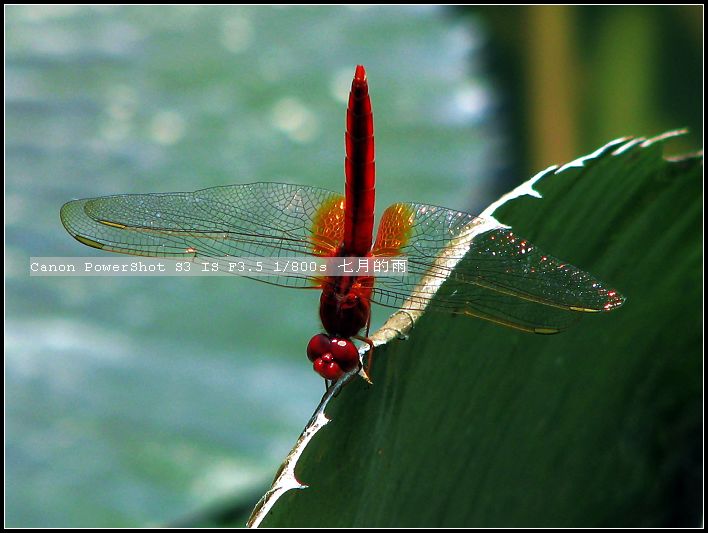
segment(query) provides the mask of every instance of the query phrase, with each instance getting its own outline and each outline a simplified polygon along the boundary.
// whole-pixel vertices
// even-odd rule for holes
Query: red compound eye
[[[336,361],[331,353],[326,353],[313,361],[313,370],[321,376],[326,379],[334,381],[340,378],[344,372],[340,364]]]
[[[328,363],[327,362],[323,363],[324,365],[323,371],[318,373],[326,379],[334,381],[340,378],[344,373],[341,368],[336,362],[333,361]]]
[[[334,358],[334,360],[338,362],[344,372],[348,372],[358,366],[359,362],[359,354],[357,348],[350,340],[346,339],[333,338],[331,341],[331,353]]]
[[[325,334],[318,334],[313,336],[309,342],[307,348],[307,355],[309,360],[313,362],[318,358],[325,354],[330,352],[330,348],[332,344],[330,337]]]
[[[321,375],[323,375],[324,369],[326,363],[320,358],[317,358],[313,363],[313,368],[315,372]]]
[[[340,378],[344,373],[352,370],[359,365],[359,355],[356,346],[348,339],[331,337],[325,334],[319,334],[312,337],[307,346],[307,355],[309,360],[313,362],[313,369],[321,376],[326,379],[334,381]]]

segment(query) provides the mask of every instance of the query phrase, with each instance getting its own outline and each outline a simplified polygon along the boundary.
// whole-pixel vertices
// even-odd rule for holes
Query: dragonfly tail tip
[[[365,69],[363,65],[357,65],[356,68],[354,77],[355,81],[360,82],[366,81],[366,73]]]

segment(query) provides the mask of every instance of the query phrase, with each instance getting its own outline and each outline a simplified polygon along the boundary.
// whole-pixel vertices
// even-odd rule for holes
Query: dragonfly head
[[[307,348],[307,355],[309,360],[312,361],[314,370],[325,379],[336,380],[340,378],[343,374],[352,370],[358,366],[360,362],[358,350],[351,340],[347,339],[334,337],[324,334],[316,334],[309,342]]]

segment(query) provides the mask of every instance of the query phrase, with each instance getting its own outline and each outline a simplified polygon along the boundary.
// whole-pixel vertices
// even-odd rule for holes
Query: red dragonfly
[[[216,187],[184,193],[121,195],[71,201],[61,208],[61,220],[68,232],[81,243],[103,250],[141,256],[195,259],[199,258],[312,256],[319,257],[407,257],[408,274],[396,277],[275,275],[252,278],[281,286],[321,289],[320,316],[325,333],[313,336],[306,350],[316,372],[329,381],[361,365],[353,337],[367,342],[372,302],[392,308],[417,311],[426,309],[481,318],[522,331],[544,334],[558,333],[573,321],[574,312],[610,311],[624,304],[624,297],[574,266],[551,257],[494,220],[436,206],[414,203],[396,203],[384,210],[374,242],[375,166],[373,117],[365,67],[357,65],[350,92],[346,120],[345,195],[316,187],[277,183],[257,183]]]

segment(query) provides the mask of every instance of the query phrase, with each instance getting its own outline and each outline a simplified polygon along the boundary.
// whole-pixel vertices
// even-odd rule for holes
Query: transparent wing
[[[276,183],[254,183],[210,188],[192,192],[111,196],[71,201],[61,208],[61,220],[67,231],[83,244],[108,251],[140,256],[190,259],[196,258],[251,257],[273,258],[312,255],[331,255],[341,242],[343,231],[343,195],[319,188]],[[268,276],[253,279],[290,287],[309,287],[320,284],[321,280],[299,276]]]
[[[395,277],[376,277],[372,300],[386,306],[411,310],[429,309],[477,317],[526,331],[541,333],[557,333],[574,321],[575,312],[609,311],[621,305],[625,298],[586,272],[544,253],[531,243],[493,222],[469,214],[429,205],[400,203],[388,208],[382,218],[373,252],[375,256],[406,256],[408,260],[408,275]]]
[[[551,333],[561,330],[573,321],[573,311],[607,311],[622,305],[624,298],[588,274],[543,252],[509,230],[469,214],[422,204],[393,204],[383,215],[373,252],[375,256],[407,256],[409,271],[407,276],[376,278],[371,301],[390,307],[415,310],[424,308],[478,317],[527,331]],[[142,256],[183,259],[235,257],[290,257],[300,255],[330,256],[335,254],[343,235],[343,196],[320,188],[274,183],[255,183],[205,189],[196,192],[113,196],[72,201],[61,207],[61,219],[68,232],[83,244],[113,252]],[[276,275],[252,279],[289,287],[320,287],[326,280],[313,277]]]

